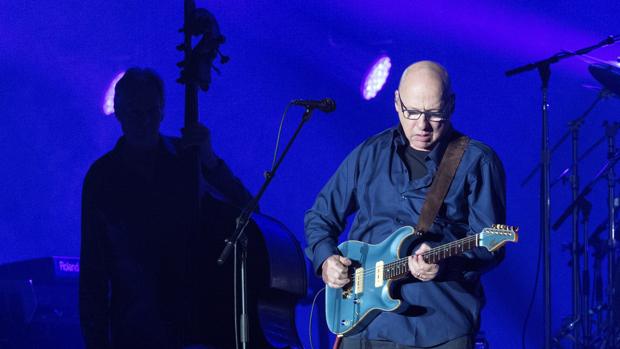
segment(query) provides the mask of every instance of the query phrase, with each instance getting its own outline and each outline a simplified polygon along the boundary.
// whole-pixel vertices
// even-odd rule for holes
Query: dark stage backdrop
[[[506,79],[503,71],[566,50],[572,50],[593,44],[620,31],[617,18],[620,6],[618,0],[594,1],[567,0],[503,1],[479,0],[467,1],[262,1],[198,1],[216,15],[227,41],[222,50],[232,59],[214,79],[210,93],[201,97],[201,119],[212,130],[214,147],[254,194],[262,182],[262,174],[270,165],[280,117],[287,102],[295,98],[319,99],[328,96],[337,100],[337,111],[328,115],[316,114],[304,129],[261,203],[262,211],[281,220],[303,241],[303,214],[344,156],[365,138],[397,123],[392,99],[401,71],[411,62],[424,59],[438,60],[450,70],[457,96],[454,124],[462,131],[494,147],[502,159],[507,172],[509,224],[521,225],[520,243],[508,246],[507,258],[501,266],[484,277],[488,299],[481,326],[493,348],[517,348],[526,311],[535,280],[539,235],[539,203],[538,176],[523,187],[520,183],[539,160],[541,126],[539,78],[536,71]],[[90,1],[29,1],[3,0],[0,5],[0,263],[51,255],[79,255],[80,201],[82,179],[90,164],[112,147],[121,132],[115,119],[102,113],[103,97],[113,76],[132,65],[149,66],[160,72],[166,83],[165,133],[178,135],[183,115],[183,88],[174,82],[179,73],[175,65],[183,57],[174,49],[181,39],[183,1],[94,0]],[[553,145],[567,129],[567,122],[579,116],[598,94],[584,85],[597,85],[583,60],[574,58],[553,66],[550,87],[550,132]],[[553,330],[557,331],[563,318],[570,314],[570,257],[563,245],[570,241],[570,229],[568,224],[552,234]],[[583,150],[603,135],[603,120],[620,120],[620,100],[611,98],[600,103],[582,128],[581,146]],[[360,85],[366,71],[379,54],[390,55],[393,69],[383,90],[370,102],[361,98]],[[527,334],[528,348],[542,345],[543,313],[539,287]],[[600,146],[581,166],[582,184],[590,180],[605,161],[605,146]],[[606,187],[600,182],[589,197],[594,205],[592,224],[598,224],[606,215]],[[552,188],[552,218],[556,219],[569,201],[569,185],[558,184]],[[570,164],[570,148],[567,142],[553,155],[552,179]],[[309,348],[307,330],[309,305],[298,307],[299,334]],[[291,135],[303,110],[291,109],[285,124],[284,139]],[[595,51],[593,57],[614,61],[620,54],[620,45]],[[314,319],[315,327],[323,324],[322,310]],[[310,292],[316,292],[320,284],[313,277]]]

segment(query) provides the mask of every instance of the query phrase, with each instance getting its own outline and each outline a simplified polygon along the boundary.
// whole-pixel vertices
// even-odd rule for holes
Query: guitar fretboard
[[[461,254],[478,246],[478,240],[479,234],[475,234],[434,248],[422,254],[423,259],[427,263],[435,264],[440,261],[449,257]],[[393,280],[402,278],[409,275],[408,261],[408,257],[405,257],[384,265],[383,275],[385,280],[389,279]]]

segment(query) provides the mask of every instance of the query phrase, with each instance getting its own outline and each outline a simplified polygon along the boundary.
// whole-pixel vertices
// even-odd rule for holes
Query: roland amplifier
[[[0,349],[61,348],[83,348],[79,323],[78,296],[79,257],[59,257],[55,256],[21,261],[0,265]]]

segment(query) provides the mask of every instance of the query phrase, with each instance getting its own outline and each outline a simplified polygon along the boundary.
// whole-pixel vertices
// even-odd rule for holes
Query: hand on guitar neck
[[[408,257],[408,265],[410,273],[416,278],[422,281],[430,281],[434,279],[437,275],[439,271],[439,264],[433,264],[424,262],[423,253],[431,250],[431,247],[425,243],[422,243],[418,249],[414,253],[414,255]]]

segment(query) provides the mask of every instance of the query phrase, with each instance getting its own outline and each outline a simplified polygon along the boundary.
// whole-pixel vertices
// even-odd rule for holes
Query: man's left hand
[[[430,250],[430,246],[425,243],[422,243],[419,248],[415,251],[414,255],[408,257],[408,263],[409,269],[412,275],[416,278],[422,281],[430,281],[434,279],[437,275],[439,271],[439,265],[426,263],[423,258],[422,254]]]
[[[200,157],[202,165],[210,169],[218,165],[218,159],[212,148],[210,130],[202,123],[199,122],[194,125],[187,127],[181,129],[182,137],[182,142],[184,147],[199,146],[200,148]]]

